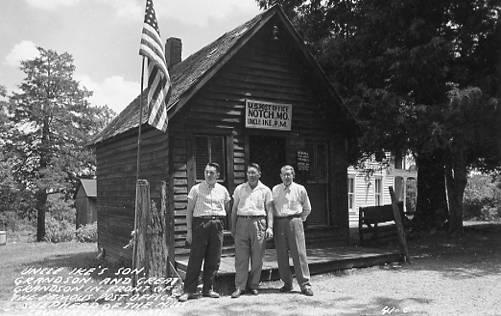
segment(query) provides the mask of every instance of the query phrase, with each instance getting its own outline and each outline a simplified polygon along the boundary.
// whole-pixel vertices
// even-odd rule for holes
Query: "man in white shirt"
[[[237,298],[248,288],[251,294],[257,295],[263,262],[263,258],[267,239],[272,238],[273,234],[272,194],[270,189],[259,181],[261,174],[261,169],[259,165],[255,163],[251,163],[247,168],[247,175],[248,181],[237,186],[234,192],[233,197],[234,201],[232,211],[232,232],[235,242],[235,290],[230,297]],[[249,258],[251,263],[251,269],[249,274]]]
[[[203,288],[202,295],[206,297],[218,298],[219,294],[213,290],[213,285],[215,276],[219,268],[222,250],[224,218],[229,207],[230,195],[225,187],[217,183],[219,175],[219,164],[211,162],[206,165],[204,172],[204,181],[192,187],[188,195],[187,219],[187,235],[186,240],[191,246],[184,287],[184,293],[179,297],[179,301],[184,302],[190,299],[197,298],[196,292],[202,261],[204,261],[203,276]]]
[[[292,276],[289,266],[289,251],[293,260],[296,277],[302,293],[308,296],[313,296],[310,280],[310,274],[307,261],[303,222],[311,212],[311,205],[305,187],[294,182],[294,169],[291,165],[286,165],[281,168],[281,178],[283,183],[273,187],[272,194],[274,209],[274,238],[280,277],[284,284],[280,290],[282,292],[289,292],[293,289]]]

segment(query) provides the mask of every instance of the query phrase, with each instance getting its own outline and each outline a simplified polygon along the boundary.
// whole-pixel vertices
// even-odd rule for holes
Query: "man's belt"
[[[194,216],[193,219],[200,220],[222,220],[226,217],[222,216],[218,216],[220,215],[216,216],[215,215],[213,216]]]
[[[299,214],[295,214],[286,216],[276,216],[273,218],[278,219],[288,219],[299,218],[301,217],[301,213],[297,213]]]
[[[266,218],[266,216],[264,215],[248,215],[250,216],[242,215],[238,215],[236,216],[240,218],[251,219],[257,219]]]

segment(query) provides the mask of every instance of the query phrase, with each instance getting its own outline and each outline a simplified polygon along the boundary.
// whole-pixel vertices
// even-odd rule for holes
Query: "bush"
[[[57,219],[51,216],[46,218],[46,234],[45,239],[46,241],[55,243],[68,241],[72,241],[75,236],[75,229],[74,224],[67,221]]]
[[[48,209],[52,217],[58,221],[71,223],[75,226],[76,220],[76,211],[73,201],[69,200],[65,200],[65,199],[63,194],[52,194],[54,195],[49,195],[47,203],[48,205]]]
[[[501,219],[501,190],[499,187],[500,179],[484,175],[474,175],[468,179],[468,183],[465,189],[464,200],[464,219],[471,219],[486,220],[488,221]]]
[[[97,242],[97,223],[91,223],[93,224],[89,224],[81,226],[76,230],[76,237],[77,241],[82,242]]]
[[[60,194],[53,194],[48,197],[47,205],[48,203],[48,211],[46,214],[46,234],[45,239],[46,241],[55,243],[68,241],[72,241],[75,237],[75,223],[76,211],[71,202],[64,199],[64,195]]]
[[[0,211],[0,230],[8,230],[9,228],[13,231],[16,225],[17,217],[15,212],[5,211]]]

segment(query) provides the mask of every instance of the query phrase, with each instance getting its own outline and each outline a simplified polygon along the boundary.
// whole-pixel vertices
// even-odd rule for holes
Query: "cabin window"
[[[310,154],[311,165],[309,171],[309,178],[308,180],[317,182],[321,182],[326,183],[328,180],[328,168],[327,164],[328,160],[327,158],[328,156],[327,145],[324,143],[314,143],[307,147]]]
[[[351,212],[353,210],[354,206],[354,200],[355,196],[354,187],[354,180],[356,180],[352,177],[350,177],[346,180],[348,181],[348,208]]]
[[[204,180],[204,172],[207,162],[217,162],[220,166],[220,174],[219,181],[224,182],[226,178],[225,153],[225,141],[224,136],[201,135],[197,135],[195,138],[195,166],[196,180],[200,181]]]
[[[324,184],[328,183],[328,147],[326,143],[316,142],[311,142],[297,152],[296,171],[296,180],[300,183],[320,183]]]
[[[378,177],[376,177],[375,180],[375,204],[376,206],[380,206],[382,201],[382,178]]]

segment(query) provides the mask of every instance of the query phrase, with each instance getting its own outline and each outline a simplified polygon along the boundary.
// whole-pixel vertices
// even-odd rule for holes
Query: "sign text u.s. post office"
[[[249,128],[266,129],[289,131],[291,130],[292,114],[292,104],[280,104],[268,102],[252,100],[246,100],[246,104],[245,127]]]

